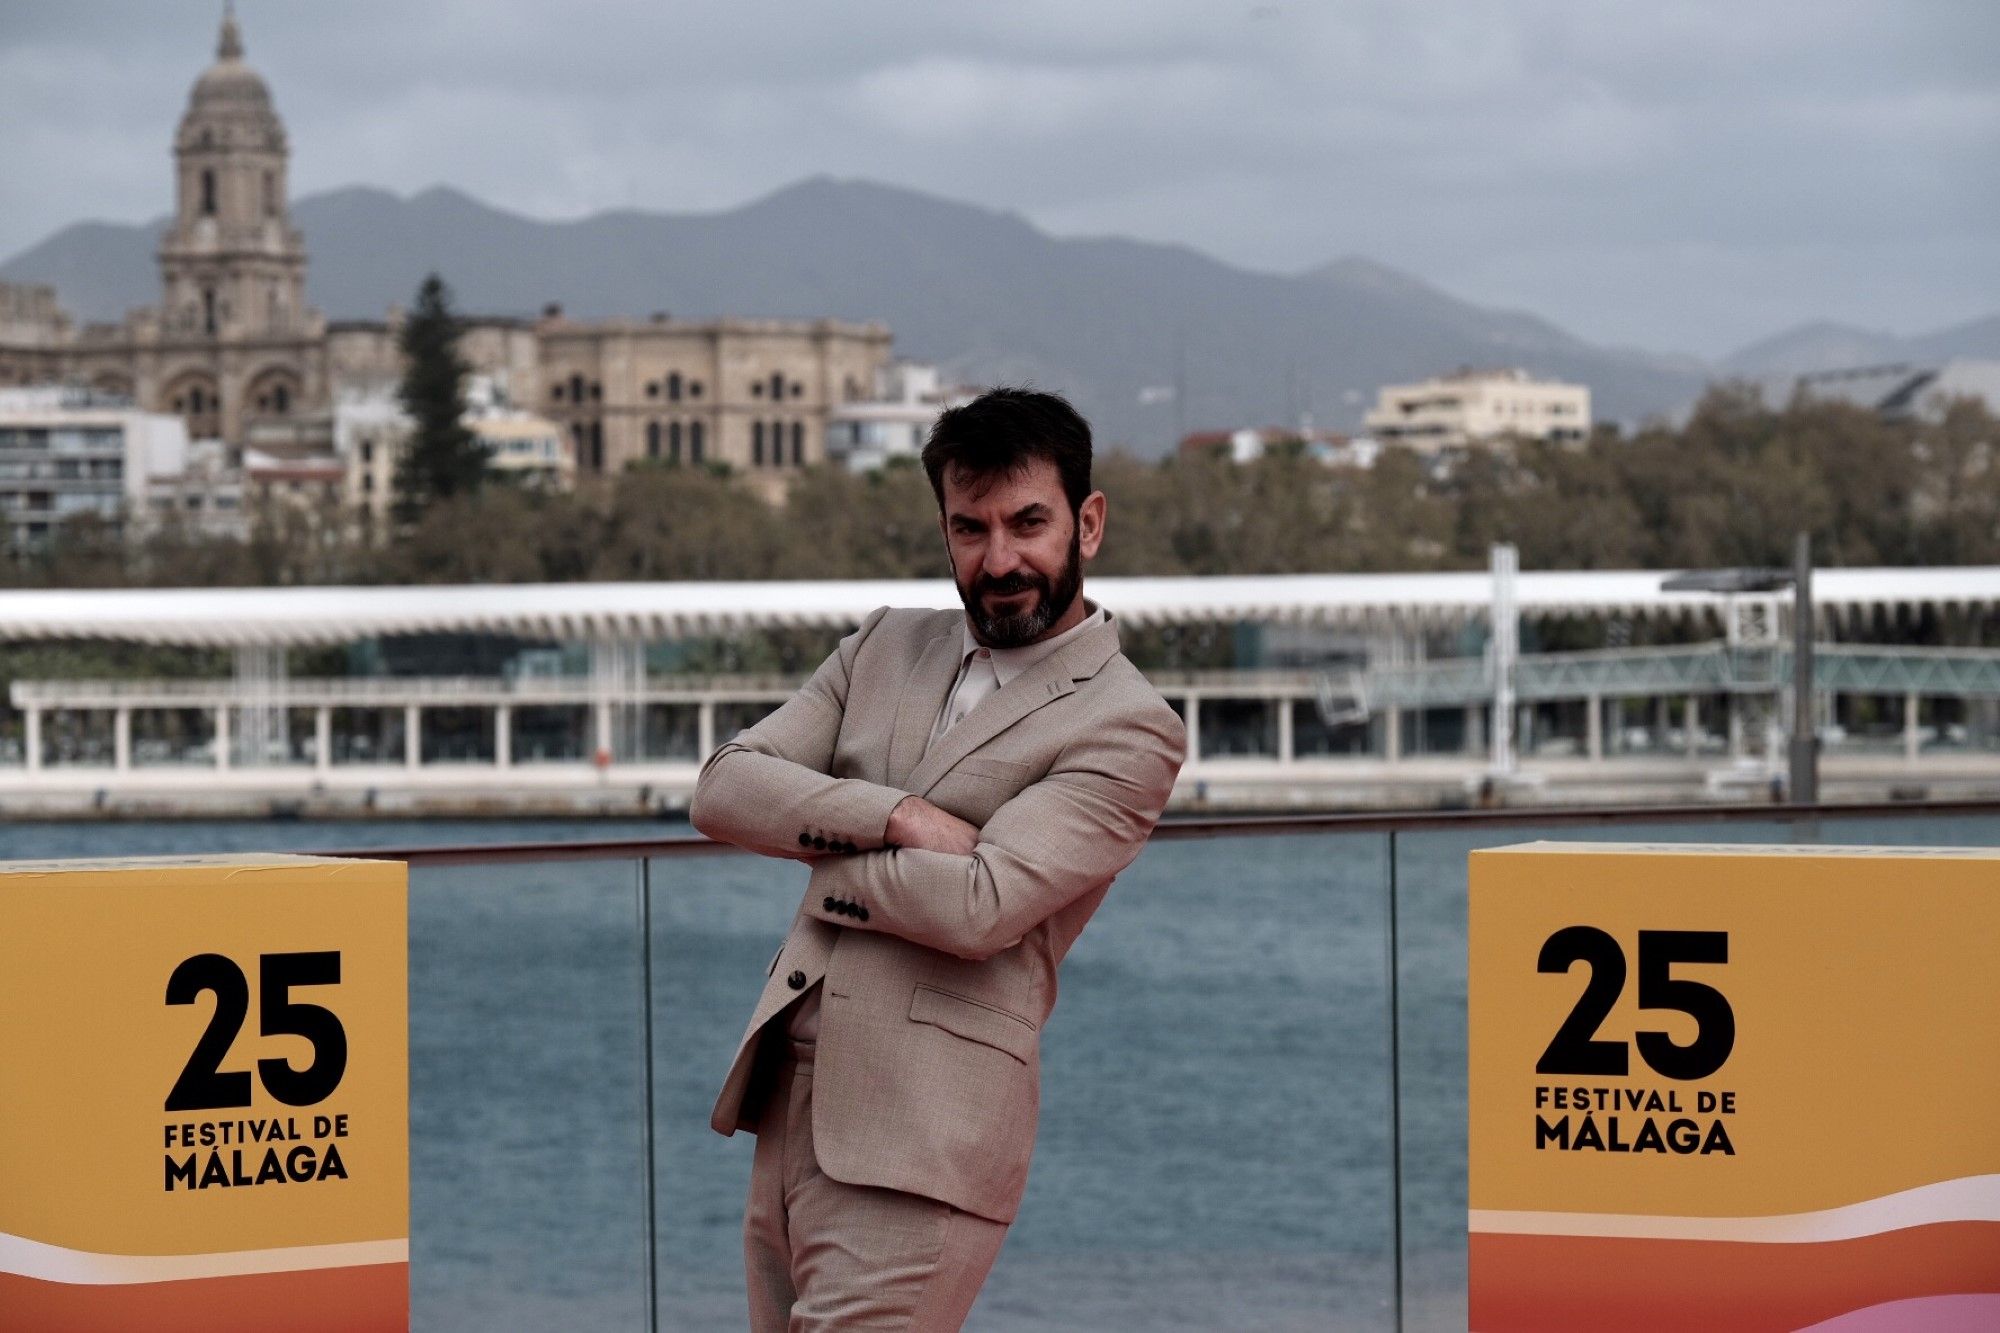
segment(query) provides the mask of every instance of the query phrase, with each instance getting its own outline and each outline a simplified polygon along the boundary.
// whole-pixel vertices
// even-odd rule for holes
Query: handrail
[[[1497,809],[1186,817],[1165,819],[1154,829],[1153,839],[1163,841],[1324,833],[1438,832],[1467,827],[1586,827],[1627,824],[1805,822],[1820,819],[1840,821],[1890,816],[1936,818],[1966,815],[2000,815],[2000,800],[1793,804],[1701,804],[1654,806],[1516,807]],[[550,860],[595,860],[739,854],[741,849],[701,837],[671,837],[316,850],[313,854],[334,857],[399,860],[426,865],[499,863]]]

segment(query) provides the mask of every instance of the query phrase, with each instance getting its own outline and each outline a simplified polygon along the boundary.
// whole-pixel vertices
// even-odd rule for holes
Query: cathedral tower
[[[297,365],[258,374],[259,350],[274,352],[317,334],[319,320],[305,307],[305,242],[290,220],[287,202],[288,143],[264,80],[245,63],[242,37],[231,5],[222,21],[215,62],[196,80],[175,137],[176,201],[173,222],[158,251],[164,292],[159,324],[164,342],[225,354],[214,379],[192,377],[167,395],[199,434],[234,435],[244,419],[290,416],[313,387]]]
[[[264,81],[244,62],[241,34],[232,11],[223,20],[215,63],[197,79],[175,137],[176,203],[174,222],[160,249],[166,326],[175,336],[226,339],[294,333],[304,314],[305,253],[301,234],[291,226],[287,206],[287,141]]]

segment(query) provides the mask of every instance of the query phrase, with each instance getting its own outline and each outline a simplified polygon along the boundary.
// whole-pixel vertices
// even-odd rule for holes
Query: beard
[[[1073,529],[1064,567],[1053,583],[1042,575],[1024,568],[996,580],[977,574],[970,585],[957,584],[961,600],[972,622],[978,639],[987,647],[1001,649],[1023,647],[1040,639],[1070,609],[1081,589],[1080,533]],[[1031,592],[1038,594],[1027,609],[1009,614],[997,614],[987,610],[987,598],[993,594]]]

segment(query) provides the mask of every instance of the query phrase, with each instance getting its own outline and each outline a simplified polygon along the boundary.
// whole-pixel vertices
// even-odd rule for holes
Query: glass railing
[[[1473,849],[1544,839],[2000,845],[2000,805],[1799,810],[1781,808],[1219,821],[1166,826],[1118,883],[1061,971],[1062,998],[1043,1043],[1043,1117],[1026,1200],[968,1328],[997,1331],[1459,1329],[1466,1327],[1466,856]],[[412,1285],[416,1329],[722,1330],[744,1326],[740,1226],[753,1140],[710,1133],[709,1106],[806,880],[801,867],[700,844],[658,841],[655,824],[632,827],[627,842],[410,851]],[[152,827],[147,850],[219,849],[214,826]],[[237,825],[222,843],[270,847],[270,825]],[[320,848],[342,839],[296,830],[286,841]],[[565,835],[604,837],[604,826],[568,826]],[[518,824],[478,834],[524,836]]]

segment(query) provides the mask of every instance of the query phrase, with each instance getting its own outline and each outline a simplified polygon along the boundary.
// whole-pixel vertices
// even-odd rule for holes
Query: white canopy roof
[[[946,580],[827,581],[181,589],[0,590],[0,640],[93,639],[216,647],[283,647],[334,644],[380,636],[422,633],[483,633],[558,640],[657,639],[785,626],[852,627],[876,606],[951,607],[959,603]],[[1484,616],[1492,601],[1491,579],[1485,572],[1088,579],[1087,592],[1128,624],[1258,621],[1353,627],[1446,626]],[[1824,569],[1814,575],[1814,603],[1839,621],[1879,611],[1924,608],[1991,612],[2000,602],[2000,567]],[[1663,593],[1661,571],[1522,572],[1516,587],[1522,617],[1674,617],[1714,609],[1723,599],[1704,593]]]

